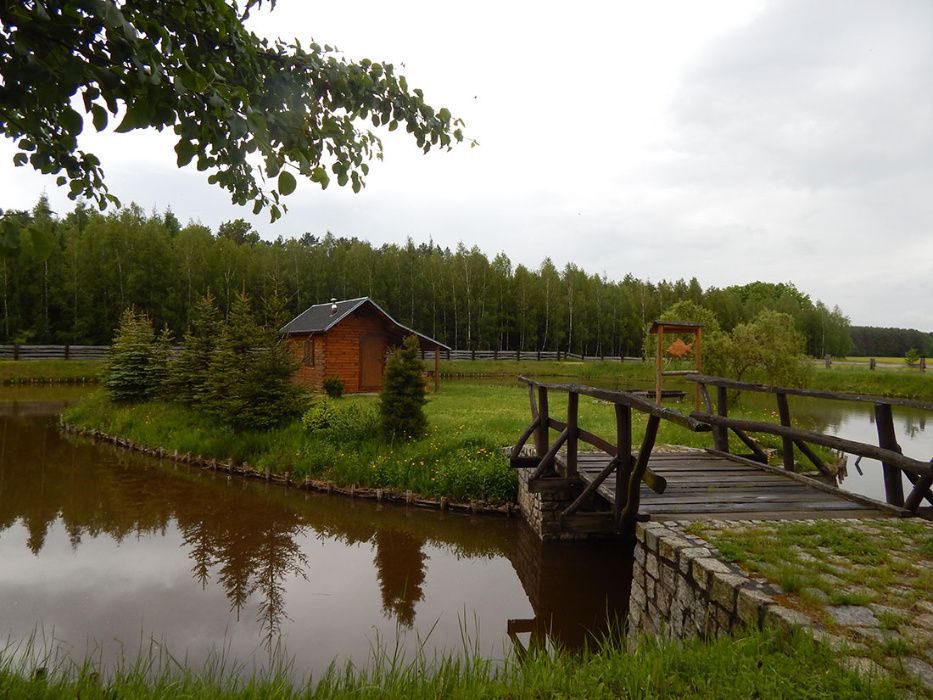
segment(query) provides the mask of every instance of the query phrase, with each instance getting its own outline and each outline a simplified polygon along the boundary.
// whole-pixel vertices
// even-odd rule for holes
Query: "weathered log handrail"
[[[528,480],[529,488],[561,487],[569,483],[576,484],[578,443],[582,441],[602,450],[612,458],[608,464],[561,513],[562,517],[571,516],[587,503],[606,479],[616,471],[616,486],[610,514],[618,531],[638,517],[641,481],[657,493],[663,493],[666,488],[666,480],[648,468],[648,462],[662,420],[667,420],[696,432],[711,430],[708,424],[630,393],[605,390],[579,384],[551,384],[543,383],[521,376],[520,380],[528,385],[532,422],[524,431],[511,451],[510,460],[513,467],[534,469]],[[616,427],[616,444],[583,429],[578,424],[580,394],[615,405]],[[548,408],[548,391],[562,391],[568,393],[567,420],[563,421],[550,417]],[[637,453],[632,452],[632,410],[648,414],[648,421],[643,440]],[[521,457],[525,444],[533,435],[535,439],[535,457]],[[562,468],[556,460],[557,452],[566,444],[566,460]],[[559,436],[553,444],[549,439],[549,429],[558,430]]]
[[[848,453],[876,459],[893,465],[902,470],[920,477],[933,476],[933,465],[907,457],[898,452],[868,444],[796,428],[758,421],[719,416],[714,414],[695,412],[690,415],[697,420],[707,422],[712,425],[738,429],[750,432],[758,432],[798,441],[803,441],[839,450]]]
[[[758,461],[767,462],[766,456],[745,431],[776,435],[782,439],[784,469],[790,472],[795,472],[794,447],[798,449],[825,475],[832,475],[831,471],[810,447],[810,443],[881,461],[887,503],[916,512],[924,498],[933,504],[933,475],[930,464],[904,456],[896,438],[891,406],[897,406],[933,411],[933,404],[928,402],[871,395],[771,386],[700,374],[691,374],[685,378],[698,384],[706,409],[706,413],[694,412],[691,417],[710,423],[713,427],[716,449],[729,454],[728,430],[732,430],[741,440],[753,450]],[[792,425],[787,395],[819,399],[849,401],[873,404],[879,442],[877,446],[795,428]],[[775,394],[780,426],[769,423],[728,418],[727,389]],[[715,415],[707,386],[717,387],[717,409]],[[902,477],[902,472],[914,487],[905,500]]]
[[[649,414],[685,427],[694,432],[709,432],[709,425],[697,421],[678,411],[660,406],[655,403],[630,392],[608,390],[577,384],[551,384],[538,382],[523,376],[519,376],[518,380],[526,384],[545,389],[575,393],[606,401],[611,403],[624,405],[643,413]]]

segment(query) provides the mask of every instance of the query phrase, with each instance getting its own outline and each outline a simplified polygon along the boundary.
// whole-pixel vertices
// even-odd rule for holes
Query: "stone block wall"
[[[574,541],[596,539],[604,539],[613,535],[572,533],[561,530],[561,513],[582,491],[583,487],[582,483],[572,483],[565,488],[557,490],[533,493],[528,490],[528,481],[534,469],[517,469],[518,485],[517,501],[521,514],[532,529],[543,541]]]
[[[637,524],[632,586],[628,614],[628,631],[630,638],[648,634],[681,639],[697,635],[707,637],[722,635],[749,626],[760,627],[766,623],[786,627],[797,624],[809,625],[810,619],[796,611],[780,605],[774,597],[778,590],[763,579],[750,578],[736,567],[720,560],[707,542],[689,534],[677,523],[648,522]]]
[[[526,521],[533,530],[543,540],[552,540],[560,538],[560,513],[570,502],[565,494],[558,492],[532,493],[527,489],[528,480],[533,471],[532,469],[518,469],[518,494],[517,499],[522,514]]]

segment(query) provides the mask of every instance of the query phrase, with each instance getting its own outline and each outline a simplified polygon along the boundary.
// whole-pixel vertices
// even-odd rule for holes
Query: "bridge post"
[[[575,392],[569,392],[568,399],[567,428],[569,433],[567,441],[566,472],[564,476],[569,478],[577,475],[578,430],[578,416],[579,394]]]
[[[727,453],[729,453],[729,442],[728,427],[722,426],[715,430],[714,434],[717,450]],[[717,415],[723,417],[727,417],[728,407],[728,399],[726,387],[721,386],[717,386]]]
[[[782,437],[783,463],[785,469],[791,472],[795,472],[794,451],[794,443],[792,439],[787,437]],[[776,396],[779,415],[781,425],[785,427],[792,427],[788,402],[786,393],[781,392],[776,392]]]
[[[539,423],[535,433],[535,441],[537,457],[541,458],[547,453],[549,446],[549,422],[548,399],[547,388],[540,386],[538,388],[538,409]]]
[[[618,465],[616,473],[615,496],[613,505],[614,521],[618,529],[621,521],[621,515],[625,506],[628,492],[628,484],[633,470],[632,445],[632,412],[630,407],[620,404],[615,404],[617,457]]]
[[[893,419],[891,404],[880,403],[875,405],[875,419],[879,440],[880,447],[901,453],[902,449],[897,442]],[[887,503],[897,506],[904,506],[903,484],[901,470],[883,462],[883,476]]]

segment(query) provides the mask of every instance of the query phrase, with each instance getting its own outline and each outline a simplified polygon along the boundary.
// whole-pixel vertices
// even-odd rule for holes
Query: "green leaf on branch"
[[[93,123],[98,132],[102,131],[105,129],[108,122],[108,116],[106,111],[101,105],[93,104],[91,108]]]
[[[71,134],[76,135],[80,134],[83,128],[83,120],[80,114],[72,108],[66,108],[62,113],[60,117],[60,123],[64,130]]]
[[[189,164],[197,152],[197,147],[192,142],[183,140],[176,144],[175,149],[177,156],[177,164],[179,168]]]
[[[297,183],[294,177],[290,172],[284,170],[279,174],[278,181],[278,190],[281,195],[286,196],[292,193],[296,188]]]

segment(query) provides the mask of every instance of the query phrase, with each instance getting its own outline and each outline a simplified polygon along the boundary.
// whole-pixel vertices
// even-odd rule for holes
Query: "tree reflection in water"
[[[468,518],[441,518],[439,513],[411,519],[399,508],[373,508],[373,504],[307,494],[314,502],[306,507],[301,495],[273,486],[149,459],[111,446],[71,437],[63,438],[53,418],[0,416],[0,534],[19,520],[29,532],[27,546],[38,557],[51,527],[60,520],[75,551],[85,537],[107,534],[118,543],[128,537],[165,533],[174,525],[182,537],[194,579],[204,588],[219,584],[237,618],[252,600],[267,644],[272,645],[287,620],[286,587],[290,578],[308,579],[311,564],[301,545],[311,533],[351,544],[371,544],[384,613],[411,628],[426,576],[425,542],[432,542],[459,556],[508,556],[511,527],[473,526]]]
[[[27,547],[39,557],[51,528],[60,520],[74,551],[88,538],[106,534],[118,543],[128,538],[179,531],[193,578],[203,589],[219,586],[237,618],[252,604],[270,653],[288,619],[286,607],[290,581],[313,578],[312,562],[305,551],[311,537],[371,548],[383,615],[407,629],[414,628],[418,610],[426,598],[428,547],[456,560],[509,560],[533,608],[530,624],[538,637],[552,637],[569,649],[591,642],[605,628],[606,610],[624,610],[628,585],[625,558],[615,545],[581,546],[543,545],[522,522],[420,510],[416,516],[408,509],[337,497],[306,493],[155,460],[80,438],[63,438],[53,418],[0,416],[0,535],[18,521],[28,530]],[[494,608],[502,616],[492,625],[505,630],[510,607]],[[451,609],[460,609],[461,600],[451,600]]]
[[[269,499],[250,497],[236,483],[220,478],[192,482],[183,469],[176,470],[182,478],[172,478],[152,462],[121,451],[76,440],[62,440],[53,421],[11,418],[0,418],[0,533],[19,519],[28,531],[27,547],[37,556],[42,552],[49,529],[60,518],[73,549],[77,549],[86,535],[108,534],[119,543],[128,536],[164,533],[173,520],[187,546],[194,578],[207,588],[213,578],[224,590],[237,617],[252,596],[257,599],[257,618],[268,646],[278,637],[285,614],[285,583],[289,577],[306,577],[309,563],[298,542],[308,528],[298,512]],[[100,449],[109,451],[111,464],[101,463]]]
[[[412,627],[415,616],[415,605],[423,599],[422,586],[424,582],[426,570],[423,548],[424,541],[400,530],[383,529],[376,532],[374,537],[375,549],[374,563],[378,573],[384,614],[396,616],[399,622],[406,627]]]

